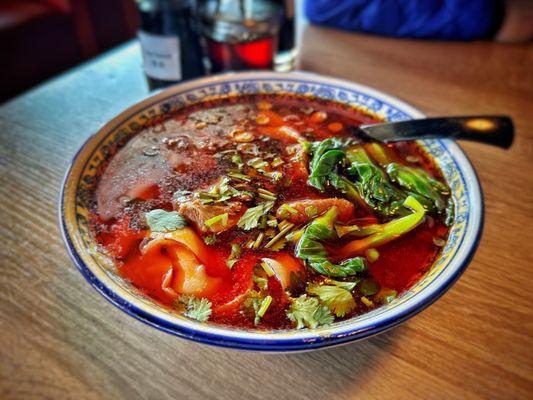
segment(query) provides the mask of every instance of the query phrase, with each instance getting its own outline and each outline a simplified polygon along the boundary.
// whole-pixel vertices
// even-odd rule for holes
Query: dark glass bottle
[[[277,53],[275,59],[275,69],[279,71],[288,71],[294,69],[294,65],[296,57],[295,34],[296,36],[295,0],[273,0],[282,8],[282,16],[278,40]]]
[[[295,0],[273,0],[281,6],[283,13],[283,15],[279,34],[278,51],[281,52],[294,49],[295,43]]]
[[[170,85],[177,82],[205,75],[202,50],[200,43],[197,22],[194,14],[193,7],[190,0],[136,0],[141,18],[141,26],[139,34],[143,56],[144,70],[151,90]]]

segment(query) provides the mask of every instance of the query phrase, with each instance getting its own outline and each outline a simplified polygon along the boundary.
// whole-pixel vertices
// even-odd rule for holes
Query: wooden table
[[[517,129],[516,143],[510,151],[472,144],[463,145],[478,171],[486,198],[486,225],[480,248],[464,276],[441,300],[399,328],[359,343],[311,353],[284,355],[264,355],[222,350],[181,340],[148,327],[117,310],[87,284],[68,259],[57,229],[56,204],[60,182],[69,161],[80,144],[112,116],[148,94],[141,70],[138,46],[130,44],[40,87],[1,107],[0,112],[0,257],[1,263],[0,286],[0,399],[66,398],[199,399],[273,398],[278,399],[410,398],[531,398],[533,391],[533,182],[531,171],[533,156],[533,53],[531,45],[507,46],[489,43],[443,43],[382,39],[307,27],[303,37],[301,68],[361,82],[401,97],[431,115],[501,113],[513,116]]]

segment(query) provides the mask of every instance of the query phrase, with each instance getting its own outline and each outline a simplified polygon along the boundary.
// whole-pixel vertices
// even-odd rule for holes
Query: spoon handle
[[[489,144],[507,149],[511,146],[514,136],[514,129],[512,121],[508,116],[470,116],[468,117],[453,117],[431,118],[362,126],[359,128],[368,136],[374,140],[385,142],[434,138],[441,139],[445,138],[474,141]]]

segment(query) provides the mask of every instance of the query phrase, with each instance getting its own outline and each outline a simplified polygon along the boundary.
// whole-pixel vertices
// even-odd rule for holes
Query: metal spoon
[[[474,141],[493,145],[506,149],[511,146],[514,136],[514,127],[511,119],[506,116],[471,116],[469,117],[445,117],[411,120],[399,122],[364,125],[354,129],[354,133],[365,140],[385,142],[391,142],[421,139],[441,139],[445,138]]]

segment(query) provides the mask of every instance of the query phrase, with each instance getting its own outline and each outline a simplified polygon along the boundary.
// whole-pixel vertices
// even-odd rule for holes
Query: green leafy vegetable
[[[196,320],[200,322],[206,322],[209,318],[212,312],[211,307],[212,306],[211,302],[204,298],[199,299],[194,296],[190,295],[181,295],[178,299],[176,304],[178,309],[182,309],[184,315],[192,319]]]
[[[390,149],[384,145],[376,142],[365,144],[365,148],[376,161],[381,165],[385,165],[389,163],[394,162]]]
[[[272,208],[274,204],[274,201],[267,201],[262,203],[261,203],[254,207],[247,209],[245,213],[242,215],[237,224],[238,227],[245,230],[249,230],[255,228],[259,223],[260,218],[268,213]]]
[[[381,225],[377,224],[371,224],[373,225],[362,226],[360,227],[356,225],[336,225],[335,229],[339,237],[347,236],[350,237],[365,237],[371,234],[381,231]]]
[[[286,219],[290,218],[291,214],[293,215],[297,215],[300,213],[295,208],[286,203],[284,203],[279,207],[278,212],[280,213],[281,217]]]
[[[318,210],[316,206],[311,205],[306,207],[304,211],[308,218],[312,218],[318,215]]]
[[[262,188],[259,188],[258,191],[258,197],[268,200],[273,201],[274,201],[277,199],[276,194]]]
[[[349,290],[346,289],[337,285],[324,285],[310,284],[307,289],[307,293],[317,296],[321,301],[332,312],[338,317],[343,317],[348,313],[352,311],[356,306],[355,300]]]
[[[286,313],[289,320],[296,324],[296,329],[301,329],[305,327],[313,329],[319,326],[328,325],[334,322],[334,317],[326,306],[320,304],[318,299],[303,294],[300,297],[291,299],[291,304]]]
[[[326,184],[330,176],[336,168],[339,163],[344,160],[345,153],[341,150],[329,150],[320,156],[321,157],[315,162],[311,169],[311,172],[308,179],[308,183],[321,191],[325,191]]]
[[[329,185],[344,195],[348,199],[360,206],[364,208],[368,208],[368,206],[364,199],[361,196],[355,184],[345,177],[337,173],[333,173],[328,177],[329,181]]]
[[[274,168],[284,164],[284,162],[280,157],[276,157],[272,160],[271,165]]]
[[[308,180],[308,184],[316,188],[321,191],[324,191],[330,178],[330,176],[336,174],[337,167],[344,158],[344,150],[347,142],[336,138],[329,138],[320,142],[316,142],[311,145],[311,150],[313,154],[309,167],[310,169],[310,174]]]
[[[248,176],[244,174],[235,172],[231,172],[227,174],[232,179],[246,182],[250,182],[251,180],[252,179]]]
[[[152,232],[170,232],[184,227],[187,225],[187,221],[178,212],[174,211],[166,211],[162,209],[154,209],[145,214],[146,221],[149,227]]]
[[[269,166],[269,163],[258,156],[247,161],[247,165],[248,165],[258,170],[262,170],[266,167]]]
[[[420,202],[428,211],[440,214],[446,214],[446,220],[453,220],[453,208],[451,208],[451,216],[447,200],[450,193],[448,188],[441,182],[432,177],[429,173],[420,168],[400,165],[396,163],[389,163],[386,168],[387,173],[393,182],[395,182],[406,190]]]
[[[285,237],[287,241],[296,242],[300,240],[305,230],[305,229],[301,228],[303,229],[297,229],[286,235],[286,237]]]
[[[374,232],[370,236],[349,242],[338,250],[339,255],[343,257],[347,257],[363,253],[366,249],[375,247],[389,242],[414,229],[423,219],[426,212],[424,208],[413,196],[409,196],[402,205],[412,210],[412,214],[402,217],[381,225],[377,224],[368,226],[363,228]]]
[[[344,277],[354,275],[358,273],[366,271],[368,268],[363,257],[355,257],[344,260],[338,264],[334,264],[328,260],[326,260],[311,262],[309,264],[314,270],[323,275],[337,277]]]
[[[346,152],[346,157],[349,163],[347,172],[351,177],[360,195],[364,200],[368,206],[381,215],[386,216],[396,215],[403,202],[406,197],[404,193],[394,187],[389,180],[387,174],[378,166],[376,166],[362,147],[355,146],[350,148]]]
[[[354,203],[369,209],[383,217],[405,216],[405,208],[401,206],[408,196],[414,197],[430,212],[444,216],[446,225],[450,225],[453,221],[453,203],[449,195],[449,189],[441,182],[435,179],[423,169],[400,165],[394,162],[395,158],[391,149],[376,143],[369,144],[365,147],[353,145],[353,141],[330,138],[320,142],[316,142],[311,146],[312,158],[309,164],[310,174],[308,180],[308,184],[321,191],[325,191],[329,187],[337,190]],[[380,164],[376,164],[367,153],[366,147]]]
[[[268,278],[264,277],[265,276],[256,275],[254,274],[252,278],[253,282],[257,285],[259,289],[264,290],[266,290],[268,287]]]
[[[345,260],[338,264],[334,264],[328,260],[328,253],[322,242],[337,238],[334,226],[338,212],[336,207],[332,207],[326,213],[312,221],[306,228],[297,244],[295,251],[296,256],[306,261],[307,265],[319,273],[324,275],[336,277],[344,277],[356,274],[363,271],[367,268],[363,258],[357,257]]]

